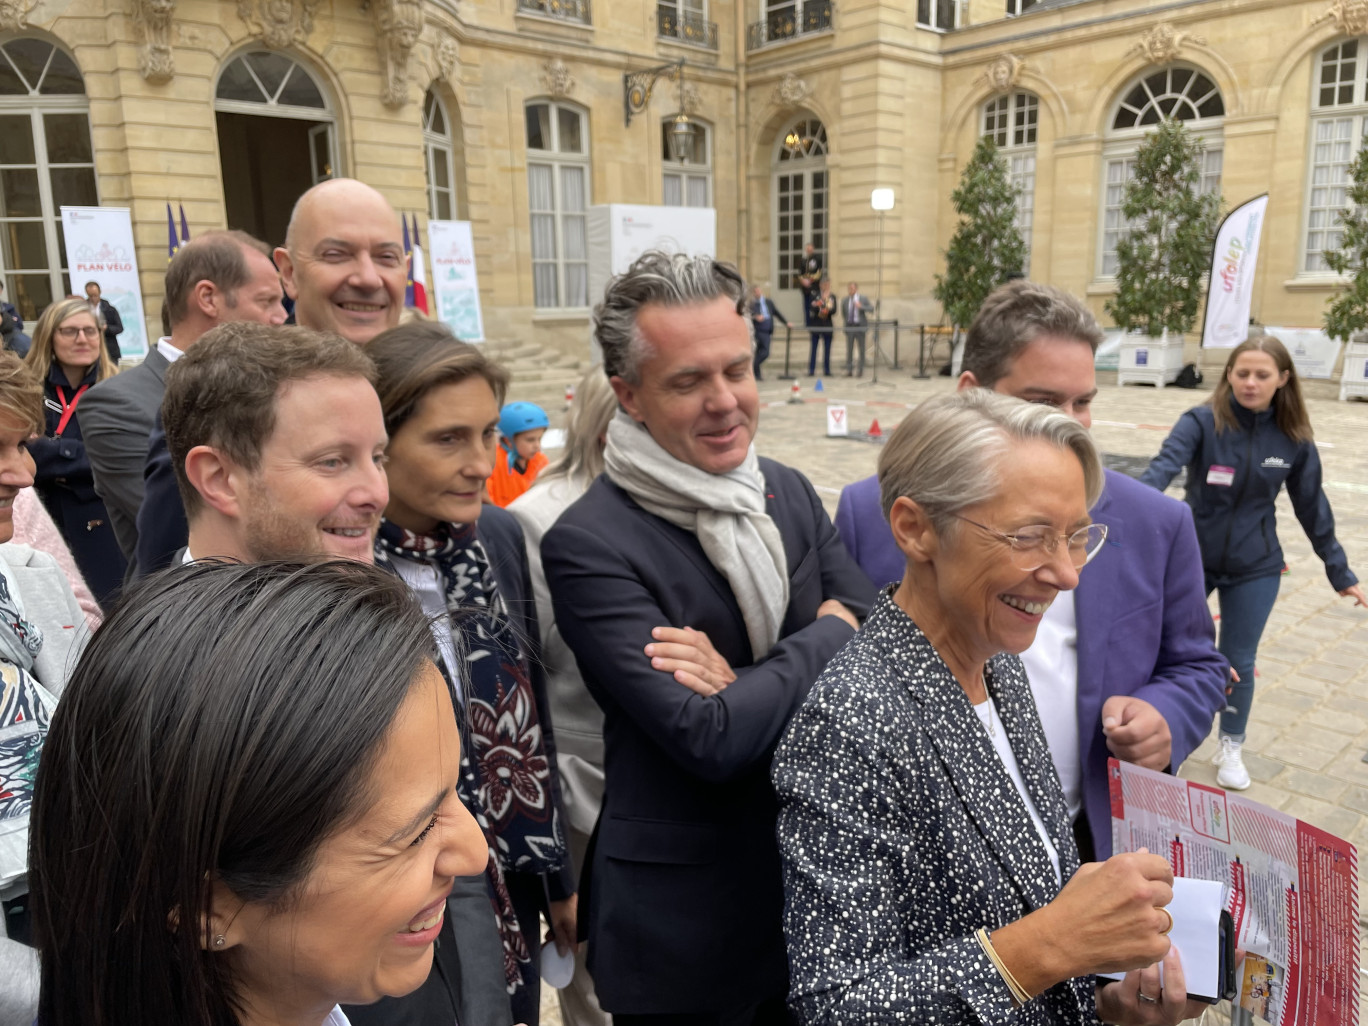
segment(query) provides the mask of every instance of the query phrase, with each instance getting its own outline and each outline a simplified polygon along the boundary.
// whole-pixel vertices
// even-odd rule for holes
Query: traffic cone
[[[818,378],[814,386],[814,392],[824,392],[824,388],[822,379]]]
[[[867,433],[868,437],[873,438],[879,438],[884,436],[878,421],[875,417]]]
[[[801,388],[799,380],[795,380],[792,385],[789,399],[788,400],[789,403],[801,403]]]

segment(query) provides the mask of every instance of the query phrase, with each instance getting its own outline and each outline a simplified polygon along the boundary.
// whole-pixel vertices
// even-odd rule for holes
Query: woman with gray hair
[[[541,540],[563,512],[583,494],[604,469],[603,453],[609,424],[617,409],[617,400],[602,365],[590,366],[576,387],[575,399],[566,416],[566,443],[562,458],[541,473],[532,487],[507,507],[523,528],[541,638],[548,700],[556,728],[558,767],[568,828],[568,838],[575,877],[579,875],[604,794],[603,713],[585,686],[574,657],[557,628],[541,557]],[[599,1008],[582,946],[576,951],[574,975],[569,985],[558,990],[563,1022],[568,1026],[607,1026],[610,1018]]]
[[[860,631],[826,668],[779,745],[772,773],[782,806],[778,833],[786,883],[785,923],[792,977],[791,1003],[804,1024],[860,1023],[1173,1024],[1204,1006],[1188,1002],[1180,964],[1168,938],[1172,876],[1165,859],[1140,851],[1080,868],[1063,798],[1020,659],[1052,599],[1077,585],[1079,573],[1106,539],[1106,525],[1091,523],[1087,513],[1102,489],[1102,469],[1085,428],[1052,409],[979,389],[923,402],[897,427],[878,461],[882,506],[908,566],[903,581],[887,589]],[[1099,985],[1090,974],[1125,971],[1125,980]]]

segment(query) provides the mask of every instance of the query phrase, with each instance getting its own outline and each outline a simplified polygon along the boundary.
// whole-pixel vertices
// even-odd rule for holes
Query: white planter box
[[[1345,348],[1340,383],[1339,399],[1343,401],[1351,397],[1363,396],[1368,397],[1368,341],[1361,334]]]
[[[1150,384],[1160,388],[1175,381],[1183,366],[1184,348],[1183,335],[1172,334],[1162,338],[1156,338],[1135,334],[1123,336],[1120,347],[1117,383],[1121,385],[1136,383]]]

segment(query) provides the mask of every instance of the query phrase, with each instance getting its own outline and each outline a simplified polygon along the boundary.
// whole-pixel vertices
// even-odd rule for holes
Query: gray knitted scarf
[[[645,510],[696,535],[708,560],[728,581],[744,618],[755,661],[762,659],[777,641],[789,599],[787,562],[780,531],[766,511],[765,485],[753,444],[741,466],[725,474],[712,474],[675,459],[655,441],[644,426],[619,409],[609,426],[604,457],[607,477],[626,492]]]

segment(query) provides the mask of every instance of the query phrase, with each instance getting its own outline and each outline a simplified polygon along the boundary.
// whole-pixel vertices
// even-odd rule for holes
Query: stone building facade
[[[155,325],[166,250],[165,203],[184,204],[191,232],[229,225],[279,243],[293,198],[315,180],[342,173],[377,185],[401,211],[472,221],[487,333],[583,350],[588,317],[584,208],[609,202],[714,206],[720,251],[798,314],[792,269],[804,242],[814,238],[837,285],[854,279],[902,321],[938,323],[942,315],[930,292],[955,220],[949,196],[979,134],[995,134],[1021,188],[1019,219],[1030,240],[1029,275],[1086,295],[1099,312],[1112,287],[1120,192],[1137,142],[1160,115],[1184,118],[1207,142],[1203,182],[1232,205],[1265,191],[1271,195],[1253,311],[1266,324],[1315,325],[1336,284],[1321,255],[1334,245],[1347,165],[1368,129],[1368,0],[897,0],[111,0],[0,0],[0,271],[8,295],[28,315],[67,289],[56,208],[65,203],[130,206],[149,321]],[[873,188],[894,189],[894,208],[880,215],[869,205]],[[685,146],[670,145],[680,111],[688,116]]]

